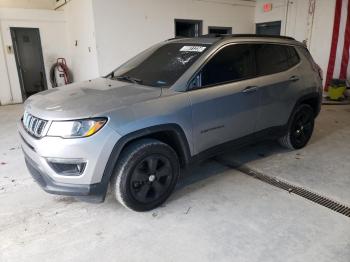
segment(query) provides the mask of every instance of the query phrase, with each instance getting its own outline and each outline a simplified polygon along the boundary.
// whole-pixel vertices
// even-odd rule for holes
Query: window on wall
[[[201,35],[202,35],[202,26],[203,22],[200,20],[189,20],[179,19],[175,19],[175,37],[197,37]]]
[[[281,31],[281,21],[276,21],[272,22],[260,23],[256,24],[256,34],[261,35],[280,35]]]
[[[247,44],[237,45],[232,45],[225,47],[216,54],[209,61],[195,78],[191,84],[192,89],[193,88],[211,86],[245,79],[253,77],[255,73],[254,61],[253,60],[254,54],[254,50],[253,45]]]
[[[221,27],[213,26],[209,26],[208,29],[208,33],[211,34],[232,34],[232,27]]]

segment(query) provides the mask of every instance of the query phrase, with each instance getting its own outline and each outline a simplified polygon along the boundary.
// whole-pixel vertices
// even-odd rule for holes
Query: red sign
[[[263,11],[266,12],[270,12],[272,9],[272,3],[265,3],[263,6]]]

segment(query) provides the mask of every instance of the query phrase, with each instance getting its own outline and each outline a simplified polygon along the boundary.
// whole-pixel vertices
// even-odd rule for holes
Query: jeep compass
[[[291,38],[250,35],[219,35],[194,38],[171,39],[158,44],[139,54],[106,76],[93,80],[52,89],[32,96],[25,102],[25,112],[18,126],[27,167],[40,186],[48,193],[73,196],[93,201],[104,201],[109,184],[116,199],[127,208],[137,211],[147,211],[161,205],[171,194],[177,182],[181,169],[196,160],[211,157],[229,148],[236,148],[264,139],[275,139],[288,149],[301,149],[308,143],[313,131],[315,118],[319,114],[322,95],[322,76],[319,68],[304,45]]]

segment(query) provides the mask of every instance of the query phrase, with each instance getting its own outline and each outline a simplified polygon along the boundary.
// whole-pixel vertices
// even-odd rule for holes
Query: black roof
[[[295,40],[294,38],[287,36],[268,35],[248,34],[206,34],[208,35],[203,35],[199,37],[202,38],[222,38],[239,37],[244,37],[265,38],[275,38],[280,39]]]
[[[166,40],[169,41],[173,41],[181,43],[203,44],[213,44],[225,39],[234,38],[265,38],[285,40],[290,40],[295,41],[295,39],[291,37],[285,36],[264,35],[250,34],[205,34],[207,35],[202,35],[198,37],[177,37]]]

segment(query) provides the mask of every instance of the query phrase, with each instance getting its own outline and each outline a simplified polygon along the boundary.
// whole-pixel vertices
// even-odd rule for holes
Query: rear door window
[[[288,51],[286,47],[282,45],[272,44],[260,44],[256,46],[256,55],[257,75],[267,75],[276,73],[281,72],[286,70],[290,67],[289,62],[288,55]]]
[[[288,56],[289,66],[292,67],[296,65],[300,62],[300,58],[297,52],[294,47],[290,46],[286,46],[288,54]]]

